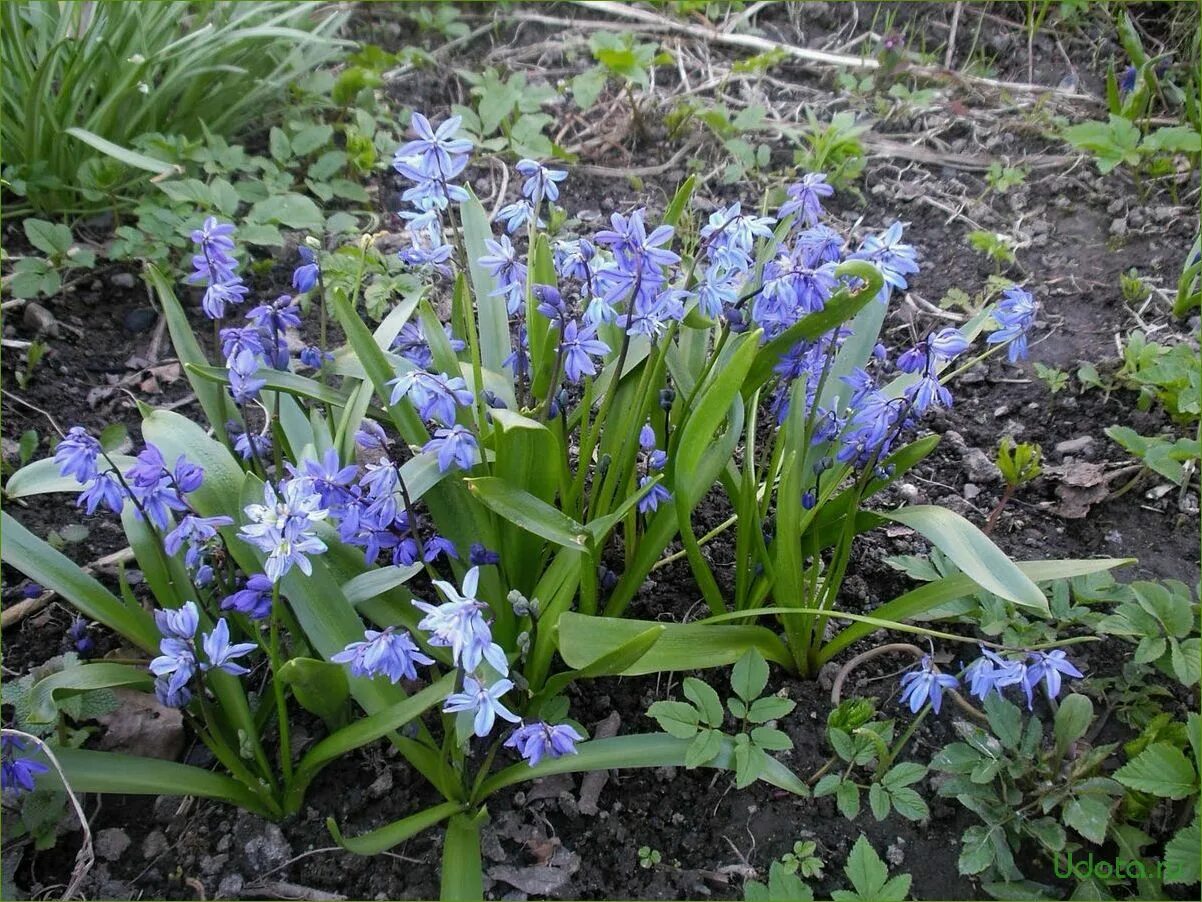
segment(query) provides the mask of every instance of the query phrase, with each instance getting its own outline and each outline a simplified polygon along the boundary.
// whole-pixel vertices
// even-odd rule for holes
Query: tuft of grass
[[[0,160],[5,190],[25,201],[5,205],[5,215],[39,212],[61,216],[129,206],[147,183],[155,160],[130,151],[140,137],[157,133],[197,139],[207,133],[232,135],[263,121],[289,101],[289,86],[335,56],[344,42],[335,38],[348,13],[326,5],[279,2],[78,2],[14,2],[0,3],[0,56],[5,72],[0,95]]]

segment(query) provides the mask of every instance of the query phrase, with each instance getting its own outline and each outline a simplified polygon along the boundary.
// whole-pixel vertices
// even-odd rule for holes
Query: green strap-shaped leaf
[[[930,541],[981,587],[1012,602],[1046,612],[1048,608],[1047,601],[1039,587],[1019,569],[1015,563],[982,532],[965,518],[943,507],[932,505],[914,505],[891,511],[879,512],[881,516],[910,527]]]
[[[98,621],[150,653],[157,654],[160,636],[152,618],[139,608],[129,607],[67,557],[33,534],[5,511],[0,513],[1,534],[0,555],[5,562],[37,583],[56,592],[88,619]]]
[[[480,842],[480,829],[487,818],[487,810],[482,810],[473,816],[466,814],[455,814],[448,825],[444,842],[441,874],[440,895],[441,902],[475,902],[483,899],[483,881]]]
[[[369,570],[343,583],[342,591],[348,601],[357,606],[405,583],[424,568],[420,563],[407,566],[385,567]]]
[[[551,505],[497,477],[481,477],[465,480],[469,492],[487,507],[519,527],[556,544],[581,551],[589,544],[590,534],[583,526]]]
[[[169,174],[180,170],[177,165],[154,158],[114,143],[86,129],[74,126],[64,129],[65,133],[79,140],[106,155],[126,165],[161,175]]]
[[[515,764],[489,778],[481,787],[478,798],[482,800],[504,788],[522,782],[556,774],[585,772],[621,768],[684,766],[686,753],[693,740],[676,738],[664,733],[651,733],[594,740],[578,744],[576,755],[544,760],[534,768],[525,763]],[[784,765],[768,756],[766,766],[758,779],[800,796],[809,796],[809,790],[802,780]],[[735,745],[730,736],[723,736],[719,755],[703,766],[719,769],[734,769]]]
[[[54,754],[62,766],[72,789],[77,792],[89,792],[140,795],[193,796],[224,801],[260,814],[267,814],[259,800],[249,789],[230,777],[180,763],[147,757],[81,749],[57,748]],[[57,786],[60,782],[53,767],[38,779]]]
[[[118,687],[132,687],[145,691],[152,688],[154,679],[146,667],[102,661],[68,668],[48,676],[34,684],[29,697],[30,711],[29,720],[35,723],[54,723],[57,719],[59,702],[68,697],[99,689],[108,689]]]
[[[189,365],[207,367],[209,362],[197,340],[183,308],[176,296],[169,279],[154,265],[146,265],[145,276],[162,305],[173,347],[179,360],[183,364],[190,383],[204,412],[215,433],[221,441],[228,444],[226,422],[231,419],[240,422],[241,418],[231,400],[227,402],[225,387],[199,377],[188,369]]]
[[[787,666],[792,666],[792,658],[778,636],[766,627],[754,625],[663,624],[653,621],[629,620],[565,612],[558,618],[559,650],[565,662],[574,669],[583,669],[626,644],[652,627],[663,626],[663,633],[649,651],[620,673],[629,676],[668,671],[685,671],[733,664],[750,648],[757,648],[766,659]]]
[[[464,810],[463,802],[446,802],[355,837],[345,837],[332,817],[327,819],[327,827],[337,845],[351,852],[362,855],[376,855],[386,851],[429,828]]]
[[[666,629],[666,625],[658,624],[642,632],[612,651],[604,655],[582,668],[556,674],[548,679],[538,697],[551,698],[578,679],[620,674],[632,667],[652,648]]]
[[[465,248],[468,258],[468,269],[478,317],[481,361],[485,368],[500,371],[512,350],[505,297],[494,295],[496,283],[489,271],[478,261],[488,254],[485,242],[493,237],[487,214],[479,201],[469,190],[469,199],[460,205]]]
[[[60,476],[58,465],[52,458],[45,458],[31,463],[16,471],[5,484],[4,493],[8,498],[13,499],[51,493],[66,492],[78,493],[83,490],[83,485],[72,476]],[[118,469],[123,472],[136,462],[136,458],[128,455],[109,455]],[[101,457],[96,460],[98,472],[107,472],[112,468],[105,458]]]
[[[905,622],[941,605],[976,591],[978,587],[976,582],[965,574],[961,573],[930,582],[876,608],[873,613],[877,619],[894,622]],[[1019,562],[1016,566],[1029,579],[1036,583],[1087,575],[1132,563],[1134,559],[1097,559],[1093,560],[1054,560]],[[819,665],[824,664],[856,641],[876,631],[880,627],[866,623],[853,623],[843,629],[822,647],[818,657]]]

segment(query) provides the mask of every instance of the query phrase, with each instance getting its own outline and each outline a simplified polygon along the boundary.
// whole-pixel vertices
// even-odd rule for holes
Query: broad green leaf
[[[479,263],[480,258],[489,255],[485,242],[493,237],[485,209],[469,190],[469,198],[460,205],[465,247],[468,259],[470,279],[478,316],[481,363],[485,368],[499,372],[503,369],[505,360],[512,350],[505,297],[494,296],[496,283],[489,271]]]
[[[620,674],[636,664],[659,639],[666,627],[658,624],[638,634],[611,652],[595,660],[586,667],[557,674],[548,679],[538,697],[550,698],[578,679]]]
[[[688,677],[683,682],[682,689],[686,697],[693,702],[697,709],[701,714],[702,720],[710,727],[721,727],[724,718],[722,705],[719,695],[710,685],[695,677]]]
[[[366,833],[351,837],[345,837],[332,817],[326,819],[327,827],[336,844],[353,853],[363,855],[376,855],[388,850],[465,809],[462,802],[445,802]]]
[[[344,595],[351,604],[357,606],[405,583],[424,568],[420,563],[407,566],[382,567],[369,570],[345,582],[341,588]]]
[[[560,773],[583,773],[596,770],[674,766],[683,766],[692,740],[676,738],[663,733],[649,733],[594,740],[577,744],[577,755],[545,760],[533,768],[524,762],[508,767],[486,780],[478,795],[482,799],[511,785]],[[783,765],[771,758],[767,758],[767,764],[759,778],[769,784],[804,797],[810,794],[804,782]],[[734,768],[734,741],[724,735],[720,752],[707,766],[729,770]]]
[[[648,708],[647,714],[655,720],[664,731],[677,738],[690,739],[699,731],[700,713],[697,707],[681,701],[657,701]]]
[[[1196,817],[1192,824],[1180,830],[1166,843],[1164,851],[1165,884],[1195,884],[1199,882],[1200,874],[1200,860],[1199,849],[1202,845],[1202,830]]]
[[[930,582],[874,609],[874,617],[882,621],[905,622],[941,605],[976,591],[977,583],[966,574],[960,573]],[[1044,582],[1091,574],[1131,563],[1132,559],[1104,559],[1020,562],[1015,565],[1027,578],[1035,582]],[[869,623],[857,622],[845,627],[823,646],[819,654],[818,664],[825,663],[856,641],[874,632],[878,627]]]
[[[328,723],[334,722],[343,717],[349,697],[349,686],[344,665],[302,657],[295,657],[284,663],[277,672],[277,678],[290,687],[298,703],[308,711],[320,717]]]
[[[760,696],[766,686],[769,675],[769,668],[763,656],[753,647],[745,652],[734,665],[730,678],[731,686],[736,695],[748,704]]]
[[[626,676],[666,671],[685,671],[732,665],[750,648],[755,648],[768,660],[787,666],[792,662],[786,647],[772,631],[762,626],[689,624],[676,624],[589,616],[565,611],[559,618],[559,651],[567,665],[580,670],[652,627],[663,627],[663,633],[653,647],[634,664],[621,673]]]
[[[184,366],[191,386],[209,422],[218,438],[228,445],[229,441],[225,423],[232,419],[240,423],[241,418],[231,400],[227,401],[225,387],[199,377],[188,369],[189,365],[200,367],[209,367],[209,361],[196,338],[191,325],[167,277],[155,265],[147,265],[144,277],[154,291],[163,309],[173,347],[177,357]]]
[[[1105,796],[1094,793],[1080,795],[1069,800],[1063,807],[1062,817],[1065,824],[1075,830],[1082,836],[1094,844],[1104,843],[1112,812],[1110,800]]]
[[[711,761],[720,753],[722,746],[722,735],[717,729],[702,729],[691,742],[686,752],[684,766],[690,769],[701,766]]]
[[[57,721],[59,701],[71,696],[95,690],[119,687],[133,687],[144,691],[152,688],[154,679],[146,667],[101,661],[69,668],[52,674],[35,683],[29,697],[30,712],[29,717],[31,722],[48,724]]]
[[[1017,604],[1047,612],[1047,600],[1036,584],[1029,578],[983,533],[960,515],[941,507],[932,505],[914,505],[893,511],[881,512],[881,516],[910,527],[928,539],[979,585],[989,591]]]
[[[488,813],[482,810],[478,815],[455,814],[449,823],[444,841],[441,874],[440,897],[443,902],[472,902],[483,899],[483,882],[480,843],[480,828]]]
[[[117,753],[59,747],[54,750],[73,791],[136,795],[196,796],[224,801],[261,814],[267,814],[261,801],[245,786],[230,777],[196,767],[165,760]],[[50,785],[60,785],[57,775],[53,767],[39,779]]]
[[[104,154],[117,160],[125,165],[160,175],[170,174],[179,171],[178,166],[123,147],[83,128],[73,126],[63,129],[65,133],[79,140]]]
[[[51,457],[30,463],[13,473],[4,486],[4,495],[10,499],[60,492],[70,492],[77,493],[83,490],[83,485],[72,476],[59,476],[59,467]],[[109,456],[119,471],[123,472],[137,461],[131,455],[111,454]],[[98,472],[106,472],[112,469],[105,457],[99,457],[96,462]]]
[[[589,544],[589,534],[585,528],[555,507],[516,487],[496,477],[480,477],[465,480],[470,493],[486,506],[518,527],[563,547],[582,550]]]
[[[88,575],[74,562],[31,533],[5,511],[0,511],[0,522],[3,541],[0,545],[0,555],[5,563],[44,587],[56,592],[86,618],[100,622],[151,654],[157,654],[160,636],[151,616],[141,609],[128,606]]]
[[[1178,748],[1166,742],[1157,742],[1150,745],[1134,759],[1114,773],[1114,779],[1132,789],[1171,799],[1183,799],[1198,792],[1198,777],[1192,764]]]
[[[1058,758],[1065,754],[1070,745],[1085,735],[1093,719],[1094,711],[1092,701],[1086,696],[1074,692],[1062,700],[1056,713],[1054,723],[1055,749]]]

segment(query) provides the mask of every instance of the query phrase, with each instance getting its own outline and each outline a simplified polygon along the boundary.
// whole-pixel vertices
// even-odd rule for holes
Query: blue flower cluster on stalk
[[[1008,656],[981,647],[981,655],[964,669],[963,674],[970,695],[983,701],[991,692],[1001,694],[1003,689],[1012,686],[1020,686],[1029,710],[1033,708],[1035,691],[1042,684],[1048,699],[1056,699],[1060,694],[1064,677],[1080,679],[1083,675],[1062,650],[1019,652]],[[960,688],[961,682],[956,676],[940,672],[929,655],[924,655],[917,668],[908,671],[901,677],[901,702],[908,705],[912,713],[916,713],[929,701],[934,711],[939,713],[944,690]]]
[[[192,700],[193,692],[190,684],[197,673],[215,669],[236,676],[244,675],[250,671],[236,661],[259,647],[254,643],[231,643],[229,626],[224,617],[218,620],[211,631],[203,635],[201,645],[202,655],[198,654],[195,638],[200,625],[200,612],[195,602],[189,601],[176,610],[155,610],[155,621],[161,635],[160,655],[151,661],[149,667],[155,678],[155,693],[161,704],[171,707],[184,707]]]
[[[6,792],[32,792],[35,787],[35,776],[48,772],[48,766],[18,754],[25,751],[26,747],[20,739],[6,735],[0,738],[0,788]]]
[[[227,305],[240,305],[245,299],[248,289],[237,272],[238,264],[233,255],[235,248],[233,240],[234,226],[228,223],[221,223],[214,217],[207,217],[200,229],[194,230],[190,236],[197,250],[192,259],[194,271],[188,278],[189,283],[206,285],[202,300],[202,309],[208,318],[216,320],[225,317]]]

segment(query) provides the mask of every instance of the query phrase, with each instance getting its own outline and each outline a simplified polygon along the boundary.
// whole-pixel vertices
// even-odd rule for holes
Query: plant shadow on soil
[[[982,898],[978,883],[955,873],[960,834],[974,819],[957,805],[930,797],[931,819],[917,826],[895,815],[879,824],[865,812],[853,825],[838,815],[832,799],[798,799],[760,784],[736,792],[729,774],[676,768],[613,772],[603,786],[596,814],[581,812],[579,774],[518,786],[493,798],[482,844],[491,897],[538,895],[586,899],[741,898],[743,876],[766,869],[799,839],[814,839],[826,864],[826,877],[810,882],[819,898],[843,884],[842,861],[861,831],[896,871],[913,874],[913,898]],[[331,765],[314,784],[302,814],[277,826],[213,802],[109,796],[87,804],[93,832],[122,831],[131,841],[127,852],[97,862],[84,888],[89,898],[133,898],[255,897],[276,880],[359,899],[438,897],[438,831],[430,831],[373,860],[333,849],[324,818],[332,815],[349,835],[374,828],[438,800],[400,761],[378,746]],[[1187,250],[1194,224],[1181,216],[1115,237],[1114,190],[1121,185],[1131,208],[1142,205],[1125,182],[1099,180],[1092,171],[1037,176],[1005,199],[1013,213],[1042,224],[1020,258],[1028,285],[1042,301],[1044,318],[1031,357],[1064,368],[1113,357],[1114,337],[1133,322],[1118,289],[1118,274],[1132,267],[1169,278]],[[1123,454],[1100,434],[1100,427],[1121,421],[1147,433],[1164,425],[1156,414],[1137,414],[1121,393],[1105,401],[1098,393],[1050,397],[1027,364],[1015,367],[993,360],[973,371],[955,387],[956,405],[923,424],[944,437],[938,450],[907,477],[917,501],[942,504],[981,524],[1001,492],[997,476],[981,464],[1003,434],[1039,442],[1055,463],[1071,455],[1051,450],[1061,442],[1092,436],[1072,457],[1088,461],[1122,460]],[[95,431],[120,419],[137,441],[139,419],[123,388],[156,405],[182,403],[181,411],[198,416],[184,379],[149,378],[141,360],[155,341],[153,314],[140,287],[100,276],[47,306],[67,328],[22,397],[66,425],[82,424]],[[1119,578],[1198,578],[1198,524],[1167,499],[1148,501],[1140,491],[1095,506],[1085,518],[1062,519],[1054,481],[1046,478],[1023,490],[1003,518],[995,540],[1016,559],[1117,556],[1139,558]],[[992,271],[965,250],[966,225],[921,199],[927,185],[952,194],[983,192],[982,174],[921,165],[902,178],[895,162],[873,158],[860,185],[871,186],[863,203],[841,193],[830,209],[845,228],[862,216],[864,228],[875,229],[901,217],[924,265],[913,289],[936,300],[954,286],[972,293]],[[576,685],[572,715],[591,730],[618,711],[624,733],[655,728],[643,713],[653,700],[679,696],[679,674],[664,678],[606,679]],[[862,538],[840,604],[849,611],[867,610],[907,589],[907,580],[881,561],[888,555],[926,550],[914,535],[876,533]],[[827,760],[822,730],[830,705],[829,686],[775,672],[771,689],[784,689],[799,705],[781,725],[795,742],[782,760],[804,778]],[[640,203],[659,210],[686,173],[683,168],[645,178],[637,191],[625,180],[572,175],[569,205],[604,214]],[[21,674],[62,651],[69,612],[54,605],[5,632],[5,668]],[[630,616],[675,620],[697,615],[701,601],[685,564],[659,570],[631,606]],[[35,893],[66,881],[78,846],[78,832],[67,826],[54,850],[24,856],[17,884]],[[12,503],[9,510],[38,535],[80,519],[67,498]],[[404,85],[402,101],[441,116],[457,97],[442,74],[419,72]],[[906,720],[893,701],[896,663],[888,660],[859,670],[849,689],[880,698],[885,713]],[[126,544],[118,522],[95,516],[86,540],[66,550],[75,560],[91,561]],[[924,722],[906,756],[924,762],[953,736],[947,715]],[[7,443],[31,427],[48,431],[39,413],[5,399],[3,433]],[[922,331],[939,324],[897,304],[888,322],[889,346],[905,343],[916,318]],[[1081,651],[1082,670],[1103,674],[1117,666],[1117,647],[1102,643]],[[999,156],[1045,152],[1046,141],[1003,135]],[[734,553],[726,536],[704,550],[722,580]],[[717,496],[698,510],[698,526],[708,530],[729,514]],[[820,34],[838,27],[837,13],[814,8],[805,23]],[[762,14],[773,33],[795,38],[783,13]],[[644,845],[661,852],[661,864],[643,869],[636,851]],[[6,603],[17,594],[21,577],[5,567]],[[729,203],[741,192],[717,186],[704,194]],[[816,81],[816,72],[789,63],[785,75]],[[526,23],[522,41],[553,34]],[[272,275],[280,291],[288,279],[282,261]],[[5,336],[34,337],[20,325],[8,324]],[[3,362],[5,387],[14,385],[12,359]],[[198,336],[208,346],[208,323],[196,315]],[[901,501],[896,486],[879,499],[883,505]],[[317,739],[319,727],[302,722],[299,731]],[[480,61],[478,47],[456,63]],[[722,692],[725,675],[706,675]],[[111,637],[99,640],[101,653],[115,646]],[[966,481],[980,491],[966,498]]]

